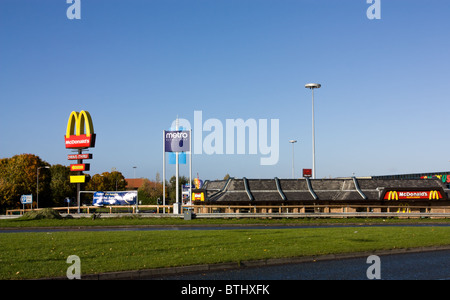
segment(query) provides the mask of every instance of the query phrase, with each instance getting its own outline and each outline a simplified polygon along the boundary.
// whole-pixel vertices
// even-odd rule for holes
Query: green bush
[[[35,210],[27,212],[20,218],[30,220],[49,219],[62,219],[62,216],[57,211],[50,208],[46,208],[39,210]]]

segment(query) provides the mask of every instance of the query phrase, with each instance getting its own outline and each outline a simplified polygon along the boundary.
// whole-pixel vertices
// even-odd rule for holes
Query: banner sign
[[[182,197],[183,201],[187,201],[190,200],[190,190],[191,188],[189,184],[183,184],[182,187]]]
[[[180,152],[182,153],[178,153],[178,158],[179,164],[186,164],[186,153],[184,152]],[[176,163],[176,152],[169,152],[169,164],[171,164],[175,165]]]
[[[190,151],[190,132],[188,131],[166,131],[165,134],[165,152],[185,152]]]
[[[441,192],[437,190],[425,191],[398,191],[395,190],[391,191],[387,191],[384,196],[383,200],[401,200],[422,199],[435,200],[443,199]]]
[[[132,205],[136,204],[137,196],[137,192],[135,191],[112,192],[105,192],[99,191],[94,193],[93,200],[93,205],[97,206],[110,205]]]

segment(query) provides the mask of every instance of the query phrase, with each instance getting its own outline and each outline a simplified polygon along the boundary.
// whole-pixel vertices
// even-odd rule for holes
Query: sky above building
[[[240,178],[292,178],[292,139],[299,141],[294,146],[294,164],[296,177],[301,177],[301,169],[312,167],[312,94],[304,85],[314,81],[323,86],[315,91],[316,178],[351,176],[362,176],[442,171],[450,169],[449,142],[447,134],[450,76],[449,1],[435,0],[344,0],[71,0],[1,0],[0,8],[0,158],[23,153],[35,154],[51,164],[70,165],[63,140],[71,111],[90,111],[97,137],[91,163],[91,175],[116,169],[129,178],[138,177],[154,178],[163,168],[163,130],[169,130],[177,117],[190,123],[194,136],[193,175],[205,179],[221,179],[227,174]],[[248,127],[244,139],[227,124],[238,124],[241,119]],[[175,174],[175,166],[166,164],[167,178]],[[188,165],[182,165],[179,174],[188,175]],[[261,162],[267,157],[272,157],[268,165]]]

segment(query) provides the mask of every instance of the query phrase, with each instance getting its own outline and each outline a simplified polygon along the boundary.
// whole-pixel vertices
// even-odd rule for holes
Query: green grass
[[[446,219],[417,219],[379,218],[347,218],[343,219],[323,218],[309,218],[287,219],[289,218],[275,219],[243,218],[239,219],[194,219],[186,222],[183,218],[156,218],[134,217],[124,217],[120,218],[100,218],[94,220],[90,218],[70,219],[49,219],[33,220],[20,218],[16,219],[10,219],[0,220],[0,227],[15,227],[19,228],[30,227],[52,227],[67,226],[71,227],[84,226],[136,226],[159,225],[189,225],[222,224],[226,225],[231,224],[263,224],[267,225],[282,224],[297,224],[301,225],[318,224],[386,224],[423,223],[450,223],[450,218]]]
[[[71,265],[66,263],[67,256],[76,255],[81,258],[81,274],[88,274],[114,271],[143,269],[209,263],[214,263],[273,258],[304,256],[365,251],[381,249],[406,248],[437,245],[450,245],[450,227],[357,227],[290,229],[224,230],[143,231],[75,232],[30,233],[0,233],[0,279],[18,279],[65,276],[67,268]]]

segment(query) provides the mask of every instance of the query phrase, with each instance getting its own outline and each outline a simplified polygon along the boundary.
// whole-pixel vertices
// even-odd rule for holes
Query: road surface
[[[367,263],[367,257],[363,257],[346,259],[300,263],[296,264],[249,268],[194,274],[189,274],[173,276],[166,276],[158,278],[147,278],[150,279],[185,280],[363,280],[368,279],[367,274],[368,269],[372,268],[370,274],[375,274],[375,262]],[[384,255],[380,256],[379,273],[381,280],[450,280],[450,250],[442,250],[428,252]]]

